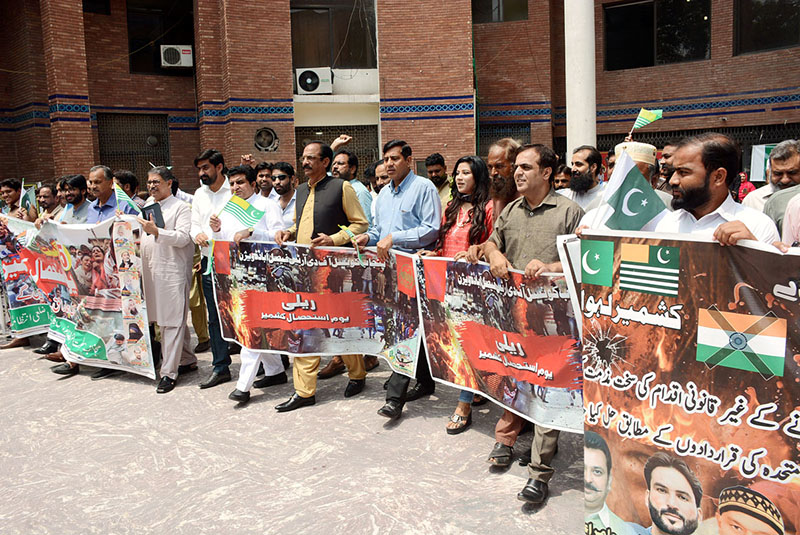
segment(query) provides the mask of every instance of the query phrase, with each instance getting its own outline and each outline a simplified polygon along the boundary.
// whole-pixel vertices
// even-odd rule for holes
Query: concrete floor
[[[502,410],[490,403],[475,410],[473,427],[459,436],[447,436],[443,427],[457,400],[457,391],[439,384],[435,395],[407,404],[403,417],[394,424],[375,414],[383,402],[382,384],[390,373],[385,363],[368,375],[366,391],[350,400],[343,399],[344,375],[318,383],[317,405],[281,415],[272,408],[292,393],[291,383],[263,390],[254,389],[250,403],[242,407],[227,399],[234,382],[203,391],[196,386],[210,372],[210,352],[200,355],[200,372],[185,375],[171,394],[156,395],[154,382],[131,374],[92,382],[88,366],[76,377],[60,378],[49,371],[50,362],[38,359],[30,350],[0,350],[0,486],[0,530],[2,534],[247,533],[504,534],[523,533],[579,534],[583,532],[582,436],[562,433],[549,500],[543,507],[530,507],[515,498],[527,479],[527,470],[515,463],[509,470],[496,472],[484,461],[493,445],[493,427]],[[515,451],[529,449],[531,433],[522,436]],[[233,376],[238,375],[238,357],[234,357]]]

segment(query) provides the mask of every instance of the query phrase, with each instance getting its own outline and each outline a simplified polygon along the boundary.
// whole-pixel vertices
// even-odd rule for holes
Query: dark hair
[[[426,157],[424,165],[427,167],[432,166],[439,165],[445,168],[445,161],[443,156],[439,153],[434,153]]]
[[[376,177],[376,169],[378,164],[383,162],[372,162],[364,169],[363,174],[364,179],[371,183],[375,181]]]
[[[697,477],[683,460],[674,457],[664,452],[657,452],[650,457],[646,462],[644,466],[644,474],[648,490],[650,488],[652,472],[656,468],[662,467],[671,468],[679,472],[687,481],[692,489],[696,506],[699,508],[703,493],[702,485]]]
[[[195,167],[197,167],[200,161],[207,160],[215,167],[218,165],[222,164],[223,170],[224,175],[227,171],[222,153],[212,148],[205,150],[198,155],[194,160]]]
[[[87,182],[85,177],[81,174],[71,175],[71,176],[67,177],[67,182],[68,186],[72,188],[76,188],[84,192],[87,190]]]
[[[487,166],[479,156],[464,156],[457,161],[453,169],[453,177],[461,163],[467,163],[471,170],[475,183],[475,189],[472,195],[472,208],[469,213],[470,221],[470,228],[468,234],[468,241],[470,245],[481,243],[488,238],[488,230],[486,222],[486,205],[490,201],[489,190],[489,175]],[[445,220],[441,227],[436,246],[437,250],[442,248],[447,234],[455,224],[464,201],[459,197],[455,179],[451,184],[452,199],[445,209]]]
[[[384,144],[383,149],[383,154],[394,148],[400,147],[402,156],[406,159],[412,155],[412,149],[404,140],[394,139]]]
[[[348,159],[348,166],[356,168],[356,172],[353,173],[353,177],[355,178],[359,164],[357,156],[352,152],[346,149],[341,149],[336,152],[335,156],[341,154],[345,154]]]
[[[320,154],[321,160],[327,158],[329,161],[326,167],[326,171],[329,171],[331,167],[333,159],[333,152],[330,146],[324,142],[319,140],[313,140],[306,144],[305,147],[310,146],[308,145],[316,144],[320,146]]]
[[[571,175],[571,169],[568,165],[561,163],[557,168],[553,175],[564,174]]]
[[[582,145],[573,150],[572,154],[576,154],[578,152],[586,150],[590,152],[589,153],[586,160],[589,165],[596,164],[596,172],[598,175],[601,171],[603,164],[603,159],[601,153],[594,146],[586,145]]]
[[[113,172],[113,177],[119,182],[121,186],[126,185],[130,186],[132,191],[135,193],[138,191],[138,180],[135,174],[128,170],[118,170]]]
[[[285,173],[291,177],[295,175],[295,171],[292,165],[287,162],[282,161],[272,164],[272,170],[279,170]]]
[[[261,171],[266,170],[272,171],[274,167],[274,165],[268,162],[259,162],[254,168],[255,172],[257,173]]]
[[[682,148],[691,145],[700,145],[701,149],[701,160],[708,175],[715,170],[721,168],[725,169],[726,173],[726,184],[729,185],[736,179],[739,171],[739,149],[735,141],[729,137],[720,133],[710,132],[682,139],[678,144],[676,148]]]
[[[55,196],[56,192],[56,189],[54,185],[50,184],[42,184],[37,190],[37,194],[43,189],[48,189],[52,192],[50,193]]]
[[[229,170],[228,175],[230,177],[241,174],[245,175],[245,177],[250,184],[255,183],[257,179],[257,174],[254,168],[248,165],[238,165],[233,167]]]
[[[171,181],[171,191],[174,196],[178,189],[179,185],[177,179],[169,168],[165,166],[158,166],[153,168],[148,171],[148,175],[153,174],[159,175],[163,180],[167,181]]]
[[[65,175],[57,179],[56,184],[57,191],[58,190],[65,190],[68,186],[68,182],[69,175]]]
[[[90,174],[98,170],[104,171],[103,172],[104,179],[109,181],[113,180],[114,176],[111,169],[107,166],[103,165],[95,165],[90,170]]]
[[[0,181],[0,187],[7,187],[11,189],[17,190],[21,190],[22,183],[19,179],[13,178],[8,178]]]
[[[534,150],[537,154],[539,158],[538,165],[540,169],[549,168],[551,171],[549,179],[551,184],[555,175],[555,170],[558,165],[558,158],[552,149],[542,144],[528,144],[521,146],[517,154],[519,154],[527,150]]]
[[[612,460],[609,448],[604,438],[594,431],[584,431],[584,449],[593,449],[602,451],[606,459],[607,472],[610,474],[612,469]]]

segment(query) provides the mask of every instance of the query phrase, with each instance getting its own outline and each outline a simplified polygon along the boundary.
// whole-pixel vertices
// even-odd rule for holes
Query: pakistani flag
[[[653,110],[649,110],[642,108],[641,109],[638,116],[634,124],[633,129],[637,129],[647,125],[657,120],[662,118],[663,114],[663,110],[659,109]]]
[[[234,194],[226,204],[222,211],[230,214],[238,221],[247,227],[252,227],[256,225],[266,213],[257,209],[244,200]]]
[[[760,316],[719,311],[716,307],[698,310],[697,351],[695,360],[705,363],[708,368],[713,368],[718,365],[735,369],[759,373],[766,379],[776,376],[783,377],[786,348],[786,320],[777,317],[771,313],[765,316]]]
[[[126,203],[139,214],[141,215],[142,212],[138,206],[117,183],[114,183],[114,189],[117,201],[117,206],[121,201]]]
[[[38,204],[36,198],[35,188],[32,185],[29,189],[24,189],[20,197],[20,206],[27,212],[32,207],[38,212]]]
[[[606,220],[605,224],[609,229],[618,230],[640,230],[657,216],[667,210],[664,203],[641,173],[633,160],[627,153],[623,152],[615,167],[604,194],[604,200],[613,210],[613,214]]]
[[[664,296],[677,296],[679,287],[679,248],[642,244],[622,243],[620,255],[619,289],[628,290]]]
[[[613,281],[614,242],[583,239],[581,241],[581,253],[582,283],[593,284],[608,287],[612,287]]]

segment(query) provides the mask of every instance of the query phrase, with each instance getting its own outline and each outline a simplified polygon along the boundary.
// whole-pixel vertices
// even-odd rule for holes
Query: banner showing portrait
[[[138,249],[141,228],[134,218],[122,217],[95,225],[63,225],[47,222],[20,253],[27,270],[39,288],[47,297],[52,313],[50,336],[62,344],[61,352],[67,360],[92,366],[117,369],[146,376],[155,379],[147,316],[141,282],[141,261]]]
[[[243,242],[238,246],[232,242],[214,242],[215,293],[224,338],[253,350],[262,350],[298,355],[372,354],[384,357],[395,372],[411,376],[415,373],[419,344],[419,317],[416,291],[414,256],[392,251],[387,262],[380,261],[374,253],[366,252],[360,256],[351,248],[313,248],[297,245],[280,247],[273,243]]]
[[[583,431],[583,409],[578,331],[564,278],[559,275],[543,276],[531,281],[520,272],[512,271],[508,280],[493,277],[487,264],[470,264],[449,259],[425,257],[419,279],[421,314],[432,377],[437,381],[481,394],[523,417],[543,426],[574,432]]]
[[[583,351],[585,422],[585,493],[586,533],[762,534],[777,535],[796,533],[800,525],[800,348],[800,252],[784,255],[770,246],[754,242],[728,248],[708,241],[683,241],[679,235],[585,232],[580,244],[580,312],[583,316]]]
[[[7,297],[8,319],[12,336],[20,338],[47,332],[51,321],[50,307],[45,293],[40,290],[28,272],[20,254],[20,251],[37,230],[33,223],[13,218],[2,218],[0,222],[0,259],[2,267],[3,286]]]

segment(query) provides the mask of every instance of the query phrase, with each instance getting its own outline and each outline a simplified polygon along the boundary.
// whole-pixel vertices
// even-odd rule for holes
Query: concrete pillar
[[[567,156],[568,162],[574,148],[585,144],[596,146],[596,103],[594,2],[590,0],[565,0],[564,5],[565,35],[565,68],[567,131]]]

